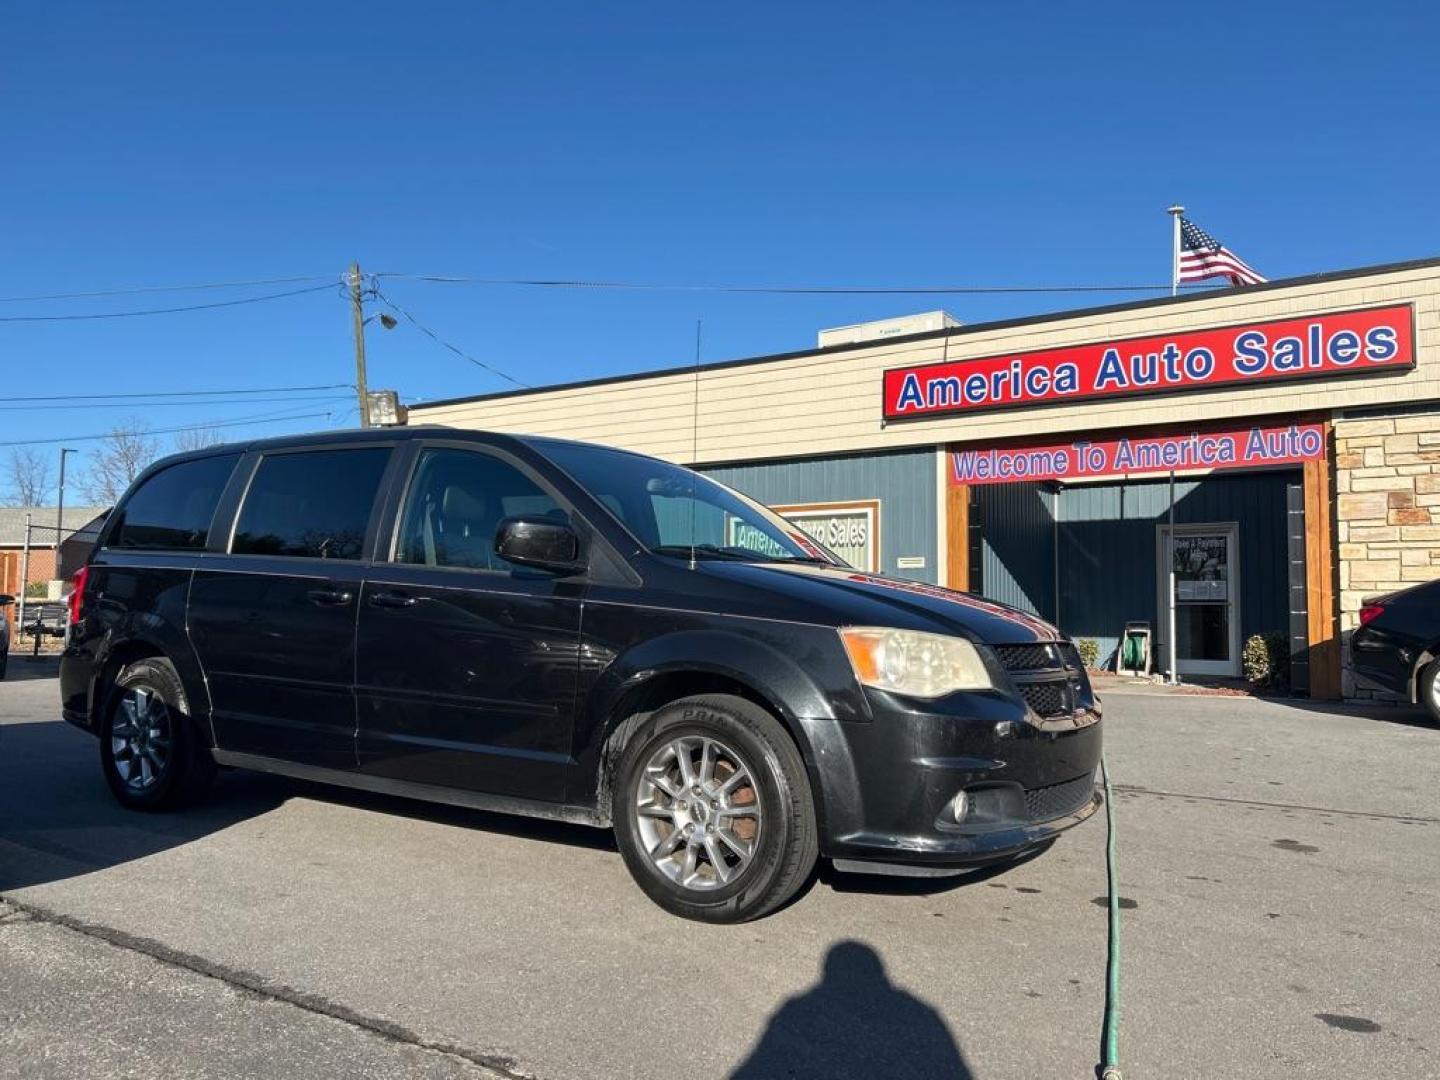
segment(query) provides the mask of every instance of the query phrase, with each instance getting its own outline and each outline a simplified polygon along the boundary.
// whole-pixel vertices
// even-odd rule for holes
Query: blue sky
[[[5,138],[0,296],[340,272],[355,258],[371,271],[692,283],[945,284],[1159,283],[1168,280],[1168,202],[1186,202],[1193,218],[1270,278],[1440,254],[1437,13],[1426,4],[768,4],[744,5],[173,3],[12,6],[0,46]],[[943,306],[967,322],[1074,307],[1125,297],[813,297],[542,290],[425,284],[394,279],[381,287],[449,341],[533,384],[688,363],[700,317],[707,360],[807,347],[817,328]],[[328,290],[264,304],[149,318],[0,325],[0,358],[12,396],[347,383],[353,366],[347,306]],[[370,336],[371,383],[419,399],[487,392],[507,385],[404,326]],[[133,412],[156,428],[286,410],[288,402],[205,406],[1,411],[5,441],[97,432]],[[134,310],[278,291],[265,289],[0,304],[0,316]],[[347,422],[343,390],[331,401],[294,403],[291,411],[337,410],[334,418],[230,429],[236,436]]]

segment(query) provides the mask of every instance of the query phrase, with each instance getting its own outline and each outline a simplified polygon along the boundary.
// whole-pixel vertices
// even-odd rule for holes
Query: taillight
[[[83,595],[88,577],[89,568],[88,563],[75,572],[70,579],[71,589],[68,598],[68,615],[69,623],[72,627],[79,622],[82,615]]]
[[[1359,614],[1359,622],[1363,626],[1368,624],[1380,616],[1385,610],[1385,606],[1378,604],[1370,604],[1362,606]]]

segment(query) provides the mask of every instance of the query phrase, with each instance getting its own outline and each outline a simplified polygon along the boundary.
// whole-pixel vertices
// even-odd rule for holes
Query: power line
[[[17,402],[73,401],[80,400],[114,400],[134,398],[159,398],[302,392],[311,392],[329,390],[351,390],[354,386],[348,384],[319,384],[315,385],[233,389],[174,391],[156,391],[89,394],[74,394],[19,397],[8,397],[6,401]]]
[[[994,286],[966,285],[945,286],[785,285],[706,284],[611,281],[607,280],[496,278],[477,276],[383,272],[367,276],[373,279],[390,278],[432,283],[604,290],[834,295],[1013,294],[1131,292],[1165,292],[1171,286],[1159,284]],[[336,275],[308,275],[166,285],[138,286],[64,293],[0,297],[0,304],[102,298],[116,296],[237,288],[277,284],[341,282]],[[76,316],[22,316],[0,317],[4,321],[56,321],[123,317],[172,313],[264,301],[323,289],[323,284],[312,290],[299,290],[207,305]],[[1207,290],[1219,287],[1211,283],[1190,283],[1180,286],[1187,290]]]
[[[302,276],[263,278],[232,281],[173,285],[140,286],[81,292],[10,297],[0,297],[0,303],[83,299],[162,292],[176,292],[286,284],[294,284],[336,280],[335,275],[312,275]]]
[[[304,402],[333,402],[349,399],[349,395],[323,395],[241,398],[226,400],[171,400],[155,401],[145,400],[128,402],[126,406],[141,409],[165,407],[228,406],[261,403]],[[51,403],[18,405],[0,402],[0,411],[38,411],[104,409],[114,407],[114,402],[90,402],[86,403]]]
[[[534,389],[530,385],[514,378],[505,372],[493,366],[477,359],[450,343],[439,337],[437,333],[418,321],[415,317],[380,292],[377,286],[372,286],[372,291],[376,298],[403,317],[418,329],[443,347],[465,360],[517,386],[528,389]]]
[[[238,306],[286,298],[334,288],[333,282],[306,288],[239,299],[178,307],[136,310],[120,312],[61,315],[38,315],[0,316],[0,322],[52,322],[97,320],[168,314]]]
[[[266,414],[224,421],[213,421],[160,429],[149,429],[136,433],[144,436],[170,434],[186,431],[215,429],[278,421],[320,418],[329,418],[331,411],[294,414]],[[75,435],[34,440],[24,440],[0,442],[0,447],[14,447],[36,445],[46,445],[79,441],[96,441],[110,438],[114,431],[97,434]]]
[[[699,292],[806,295],[941,295],[1143,292],[1168,292],[1172,286],[1155,284],[1019,286],[850,286],[696,284],[678,284],[568,279],[525,279],[381,272],[373,275],[374,279],[387,278],[433,283],[599,290]],[[1196,284],[1181,287],[1188,289],[1213,289],[1214,285]]]

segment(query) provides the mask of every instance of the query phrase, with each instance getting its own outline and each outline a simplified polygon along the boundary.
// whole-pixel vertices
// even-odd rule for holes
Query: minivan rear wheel
[[[654,712],[630,738],[621,756],[612,788],[612,817],[620,850],[635,881],[658,905],[681,917],[716,923],[741,922],[763,916],[793,897],[810,875],[819,851],[812,793],[799,751],[780,723],[764,709],[738,696],[714,694],[679,699]]]
[[[123,668],[115,679],[100,733],[101,763],[105,778],[116,799],[127,808],[146,811],[178,808],[197,800],[207,789],[216,771],[213,758],[194,727],[181,681],[171,662],[161,656],[137,661]]]

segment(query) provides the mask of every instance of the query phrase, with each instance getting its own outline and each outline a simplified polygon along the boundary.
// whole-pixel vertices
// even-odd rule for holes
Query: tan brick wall
[[[1356,628],[1363,598],[1440,577],[1440,413],[1361,420],[1337,420],[1334,424],[1336,465],[1336,520],[1339,551],[1340,623],[1344,640]],[[1347,652],[1345,696],[1369,696],[1349,683]]]

